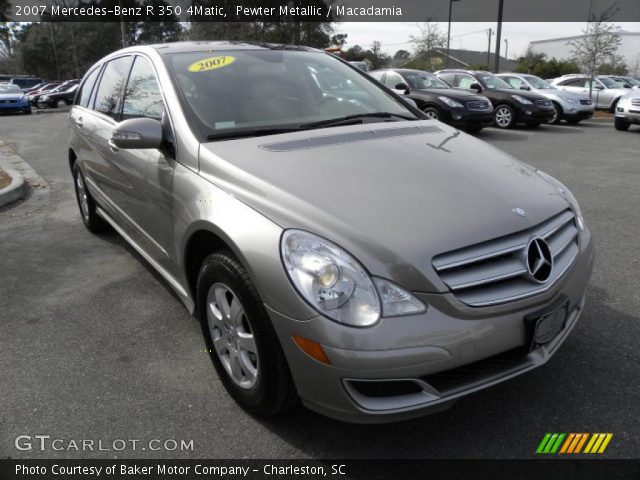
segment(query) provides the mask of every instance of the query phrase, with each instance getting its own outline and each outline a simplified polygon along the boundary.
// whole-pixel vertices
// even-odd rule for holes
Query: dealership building
[[[623,58],[631,75],[640,75],[640,32],[620,31],[618,32],[621,42],[620,47],[618,52]],[[571,48],[568,43],[579,38],[582,36],[569,36],[563,37],[529,42],[529,48],[534,52],[546,54],[548,58],[567,59],[571,59]]]

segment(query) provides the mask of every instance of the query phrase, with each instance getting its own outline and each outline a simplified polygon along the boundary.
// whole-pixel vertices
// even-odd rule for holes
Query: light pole
[[[489,28],[487,34],[488,32],[488,43],[487,62],[487,70],[489,70],[491,69],[490,64],[490,57],[491,37],[493,33],[493,32],[492,28]]]
[[[447,48],[446,53],[445,68],[449,68],[449,64],[450,42],[451,25],[452,11],[452,3],[460,0],[449,0],[449,12],[448,21],[447,42]]]
[[[508,59],[508,39],[505,38],[504,40],[505,44],[505,58]],[[498,73],[497,71],[496,73]]]
[[[497,30],[496,47],[494,67],[494,73],[499,73],[500,51],[501,35],[502,31],[503,9],[503,4],[504,0],[499,0],[498,15]]]

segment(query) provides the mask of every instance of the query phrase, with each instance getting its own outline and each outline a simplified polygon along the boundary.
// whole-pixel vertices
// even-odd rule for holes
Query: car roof
[[[152,48],[162,54],[179,53],[220,51],[237,50],[281,50],[304,51],[315,51],[322,52],[324,51],[309,47],[258,42],[224,41],[186,41],[170,43],[149,45],[148,47]]]

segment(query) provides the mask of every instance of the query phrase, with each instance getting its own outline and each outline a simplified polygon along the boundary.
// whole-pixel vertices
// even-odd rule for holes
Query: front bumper
[[[516,122],[521,123],[544,123],[552,119],[554,115],[554,108],[541,108],[534,105],[519,105],[516,111]]]
[[[546,363],[564,341],[577,322],[584,306],[586,286],[593,268],[594,254],[589,232],[585,230],[581,242],[580,253],[571,268],[552,289],[535,297],[499,306],[460,310],[450,294],[417,294],[430,307],[425,314],[404,317],[384,318],[373,328],[360,329],[342,326],[322,316],[298,322],[267,307],[286,356],[298,392],[304,404],[311,409],[340,420],[359,423],[384,423],[417,417],[447,408],[458,398],[517,376]],[[560,301],[568,301],[568,317],[564,328],[550,343],[528,352],[525,348],[527,335],[524,318]],[[292,339],[293,334],[321,343],[331,362],[331,366],[316,361],[299,349]]]
[[[0,102],[0,112],[17,112],[27,110],[31,107],[28,102],[5,103]]]
[[[631,105],[627,108],[618,106],[616,107],[615,116],[616,118],[620,118],[630,123],[639,124],[640,122],[640,106]]]
[[[452,110],[447,113],[446,123],[454,127],[463,129],[469,127],[488,127],[493,125],[493,111],[491,109],[485,112],[477,112],[465,110]]]

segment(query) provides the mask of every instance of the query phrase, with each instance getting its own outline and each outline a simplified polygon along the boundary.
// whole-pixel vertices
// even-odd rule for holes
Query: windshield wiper
[[[336,125],[362,123],[361,119],[372,118],[385,118],[389,119],[396,118],[403,120],[417,120],[418,118],[414,116],[412,117],[404,115],[386,112],[374,112],[372,113],[366,113],[347,115],[347,116],[331,119],[308,123],[300,125],[300,129],[310,129]]]
[[[233,131],[234,130],[227,131],[223,131],[219,133],[210,134],[205,138],[209,141],[218,140],[222,140],[246,137],[254,137],[271,135],[294,132],[299,130],[299,128],[261,128],[257,129],[245,129]]]

